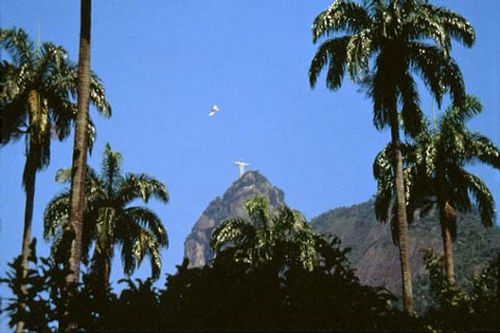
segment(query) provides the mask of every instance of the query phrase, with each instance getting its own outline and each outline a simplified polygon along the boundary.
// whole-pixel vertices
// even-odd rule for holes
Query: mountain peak
[[[245,201],[257,195],[261,195],[268,197],[271,207],[278,207],[284,204],[284,194],[282,190],[274,186],[258,171],[253,170],[246,172],[239,178],[231,184],[222,197],[216,197],[203,212],[193,227],[185,242],[185,257],[189,259],[189,267],[197,267],[202,266],[210,262],[213,257],[213,253],[209,247],[209,243],[213,230],[225,219],[232,217],[246,217],[244,206]]]

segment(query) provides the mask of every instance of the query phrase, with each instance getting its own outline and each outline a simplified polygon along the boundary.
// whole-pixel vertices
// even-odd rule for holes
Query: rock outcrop
[[[239,179],[232,183],[222,197],[218,197],[213,200],[204,211],[193,227],[185,242],[185,257],[189,259],[189,267],[198,267],[209,263],[213,256],[209,243],[212,232],[224,219],[231,217],[245,217],[244,205],[245,201],[257,195],[268,196],[271,207],[277,207],[284,204],[284,192],[277,187],[273,187],[267,179],[257,171],[246,171]]]

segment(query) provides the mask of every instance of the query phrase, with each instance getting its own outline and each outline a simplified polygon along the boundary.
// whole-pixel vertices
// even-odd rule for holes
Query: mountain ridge
[[[392,240],[389,222],[383,225],[377,221],[374,213],[373,198],[365,202],[331,209],[311,219],[313,229],[323,234],[330,234],[338,236],[342,242],[342,246],[351,248],[348,257],[362,283],[375,286],[384,286],[396,295],[400,294],[401,287],[400,276],[399,253]],[[222,196],[212,200],[196,222],[185,242],[185,255],[190,261],[190,267],[198,267],[209,263],[213,256],[208,244],[212,232],[225,218],[238,216],[246,217],[243,205],[246,200],[257,195],[263,195],[269,198],[271,207],[277,207],[284,204],[284,191],[274,186],[258,171],[249,171],[232,183]],[[482,226],[478,213],[474,211],[467,213],[458,213],[457,218],[457,238],[454,244],[456,272],[458,283],[468,284],[471,276],[487,265],[500,250],[500,228],[496,226],[488,229]],[[412,277],[416,288],[428,288],[425,268],[423,261],[423,251],[429,248],[438,254],[442,253],[441,233],[437,212],[435,211],[422,218],[417,218],[409,228]]]

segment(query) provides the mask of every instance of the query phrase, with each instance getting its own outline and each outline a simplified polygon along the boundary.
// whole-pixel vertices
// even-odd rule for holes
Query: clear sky
[[[93,70],[103,79],[113,111],[112,120],[105,120],[91,110],[98,131],[97,142],[89,164],[98,169],[105,142],[122,153],[124,171],[144,172],[163,180],[169,188],[171,200],[168,205],[150,204],[163,220],[170,239],[170,248],[163,252],[164,272],[175,272],[175,265],[182,262],[184,240],[205,207],[238,177],[233,161],[241,158],[263,173],[272,183],[285,191],[287,203],[311,218],[330,209],[366,201],[375,193],[376,187],[371,170],[374,156],[390,139],[389,130],[379,132],[372,126],[372,103],[346,78],[343,88],[336,92],[326,90],[323,75],[314,90],[310,89],[307,72],[316,48],[312,43],[310,27],[316,15],[330,5],[330,0],[304,1],[300,0],[218,0],[93,1],[91,62]],[[485,134],[500,146],[499,47],[500,19],[500,2],[495,0],[456,0],[441,2],[468,18],[478,33],[475,48],[467,49],[455,44],[452,53],[463,70],[468,92],[478,95],[484,104],[484,113],[469,123],[470,127]],[[25,29],[35,41],[39,26],[41,39],[63,45],[75,62],[78,57],[79,1],[47,1],[3,0],[0,4],[1,26],[6,29],[15,26]],[[0,149],[0,275],[5,271],[7,262],[20,252],[25,197],[20,185],[24,161],[23,140],[15,144]],[[39,238],[39,254],[48,255],[48,246],[41,240],[43,211],[47,202],[64,187],[53,182],[58,168],[71,167],[72,136],[65,143],[53,143],[51,166],[37,176],[33,234]],[[500,205],[500,178],[498,172],[483,168],[473,168],[486,182]],[[430,117],[431,101],[421,89],[423,108]],[[115,260],[112,277],[115,282],[121,275],[121,264]],[[146,261],[136,276],[145,277],[150,269]],[[215,102],[221,109],[213,118],[207,115]]]

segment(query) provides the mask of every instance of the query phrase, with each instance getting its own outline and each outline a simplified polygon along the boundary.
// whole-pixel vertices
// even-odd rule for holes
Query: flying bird
[[[215,104],[212,108],[210,114],[209,112],[209,116],[213,116],[215,113],[219,111],[219,107],[216,105]]]

